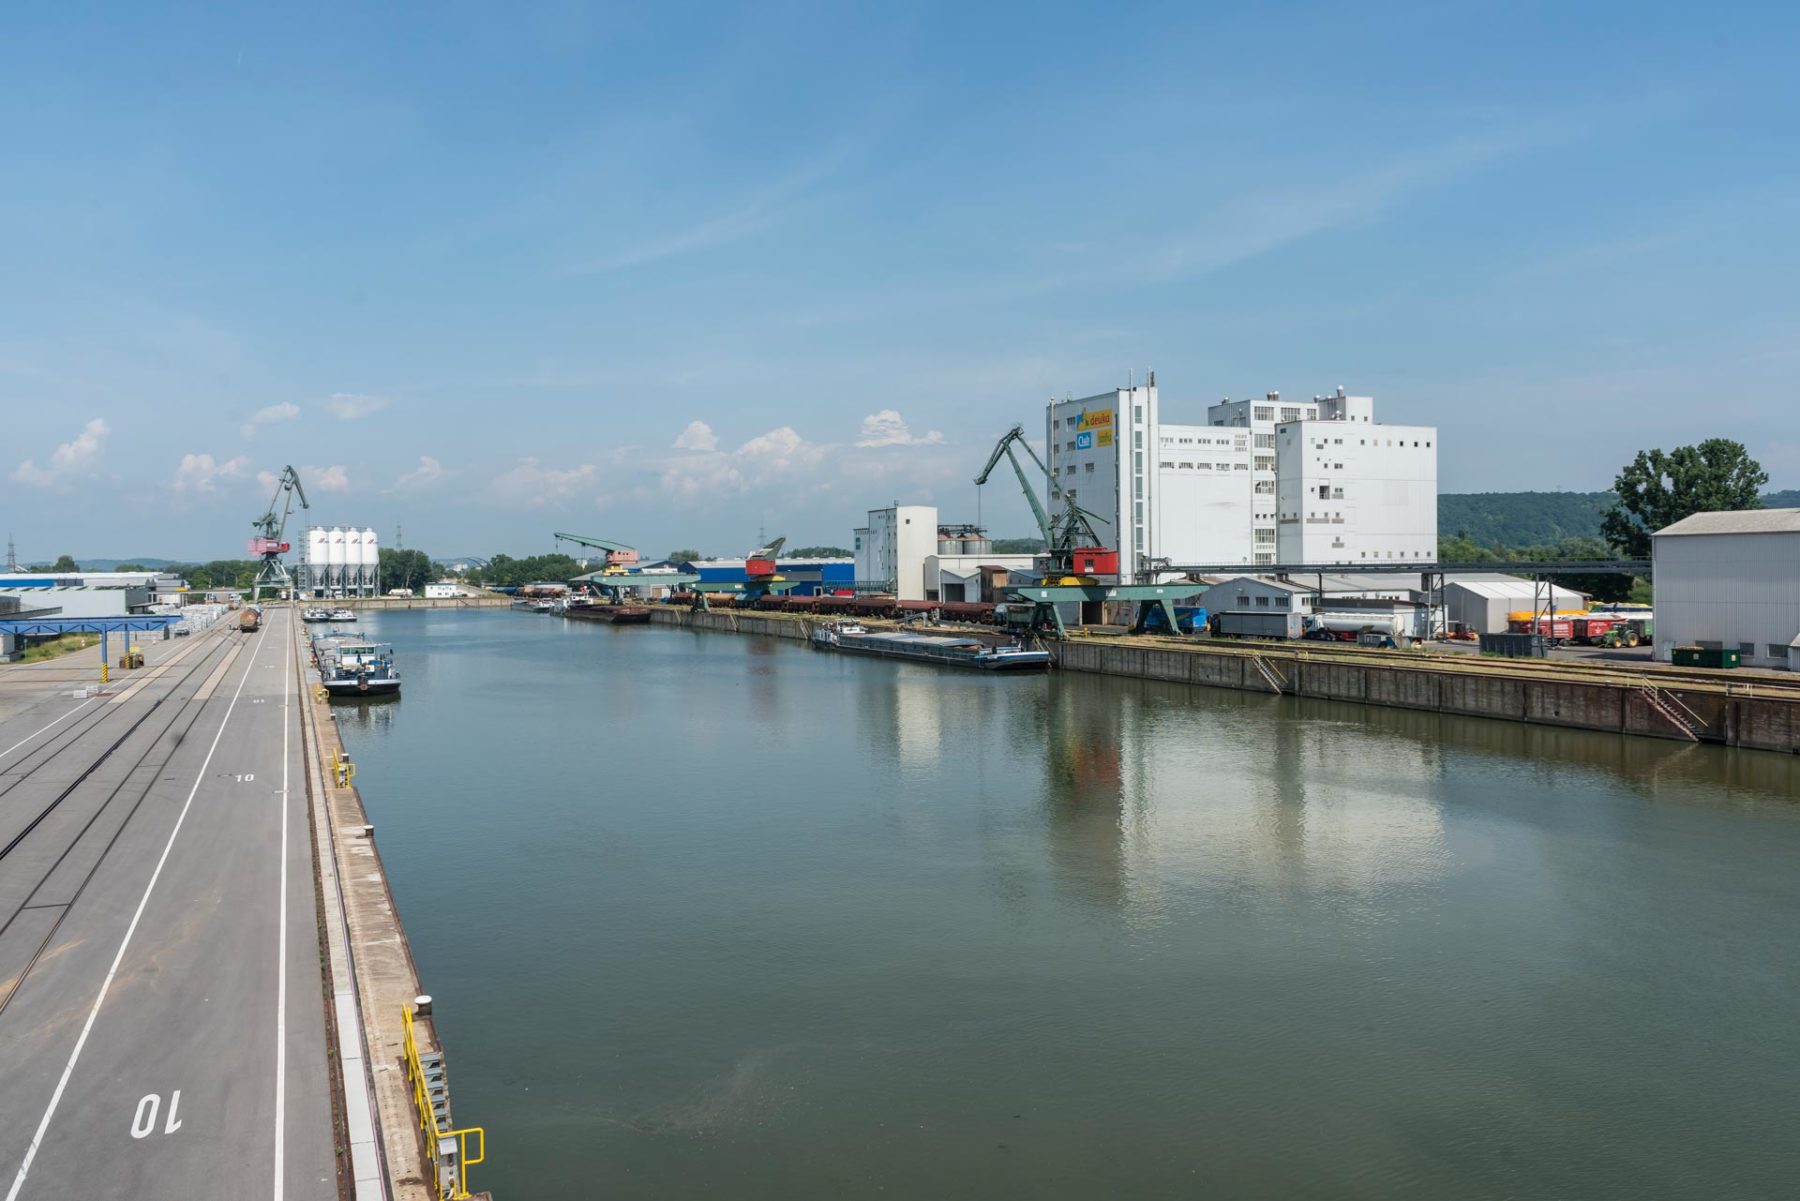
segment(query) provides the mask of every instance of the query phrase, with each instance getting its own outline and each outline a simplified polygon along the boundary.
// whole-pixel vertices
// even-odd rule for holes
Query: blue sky
[[[320,522],[369,524],[439,554],[548,550],[553,529],[737,554],[764,528],[802,542],[843,542],[869,506],[935,500],[949,520],[975,517],[973,478],[997,435],[1017,420],[1035,429],[1045,396],[1096,392],[1154,366],[1167,419],[1196,419],[1218,397],[1348,389],[1376,396],[1381,418],[1439,424],[1443,491],[1603,487],[1637,448],[1721,435],[1743,439],[1781,486],[1800,486],[1799,79],[1792,7],[1541,4],[514,6],[451,3],[413,6],[41,6],[12,13],[0,50],[0,406],[0,521],[24,555],[236,555],[269,493],[259,474],[300,465]],[[980,512],[999,535],[1026,533],[1030,518],[1010,490],[990,484]]]

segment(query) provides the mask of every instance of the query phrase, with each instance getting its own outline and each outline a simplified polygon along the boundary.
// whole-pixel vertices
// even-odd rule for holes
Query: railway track
[[[161,775],[204,713],[211,690],[205,683],[251,648],[230,638],[223,624],[217,634],[208,633],[178,671],[144,684],[169,684],[135,714],[102,698],[90,713],[35,746],[0,761],[0,867],[6,901],[0,912],[0,940],[30,911],[56,910],[56,915],[11,980],[0,981],[0,1015],[6,1009],[143,804]],[[74,776],[48,798],[23,805],[19,792],[26,782],[67,756]],[[23,851],[59,834],[65,845],[45,863],[28,867]],[[124,766],[111,787],[94,779],[105,766]],[[101,729],[120,715],[127,718],[116,728]],[[63,872],[60,888],[47,887]]]

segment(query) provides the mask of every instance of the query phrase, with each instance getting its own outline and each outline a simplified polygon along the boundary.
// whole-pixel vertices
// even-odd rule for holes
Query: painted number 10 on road
[[[160,1094],[146,1094],[138,1103],[131,1128],[131,1134],[134,1139],[143,1139],[157,1132],[157,1121],[161,1104]],[[178,1117],[181,1092],[175,1089],[170,1096],[166,1120],[161,1133],[172,1134],[179,1130],[182,1124]]]

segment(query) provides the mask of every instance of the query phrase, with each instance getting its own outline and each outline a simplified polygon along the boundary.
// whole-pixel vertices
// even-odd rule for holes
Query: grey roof
[[[1245,573],[1221,578],[1215,587],[1238,582],[1248,582],[1291,593],[1311,593],[1314,587],[1281,580],[1271,576]]]
[[[1715,534],[1783,533],[1800,533],[1800,509],[1790,508],[1696,513],[1656,532],[1654,537]]]

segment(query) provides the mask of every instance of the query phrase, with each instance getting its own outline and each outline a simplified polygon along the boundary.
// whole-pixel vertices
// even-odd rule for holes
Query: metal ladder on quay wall
[[[1264,656],[1253,652],[1250,657],[1253,664],[1274,693],[1278,695],[1283,695],[1287,692],[1286,681],[1272,664],[1268,663]]]
[[[1699,742],[1699,731],[1708,725],[1693,710],[1672,693],[1664,690],[1647,678],[1639,678],[1635,683],[1636,689],[1645,701],[1690,741]]]

